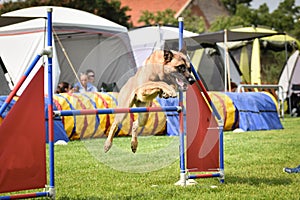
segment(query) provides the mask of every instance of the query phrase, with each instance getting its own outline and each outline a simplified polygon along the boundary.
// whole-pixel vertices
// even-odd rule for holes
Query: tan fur
[[[118,96],[118,107],[122,108],[135,106],[138,107],[146,107],[151,106],[151,103],[158,95],[164,98],[175,97],[177,88],[176,79],[186,79],[192,76],[190,74],[187,70],[183,73],[179,73],[176,67],[183,64],[186,68],[190,67],[185,55],[180,52],[159,50],[153,52],[146,60],[143,66],[138,69],[136,74],[128,80],[126,84],[121,89]],[[145,125],[149,117],[149,113],[139,113],[138,119],[133,124],[131,146],[133,152],[136,152],[137,146],[138,144],[136,131],[138,127]],[[115,119],[112,125],[104,146],[104,151],[107,152],[111,148],[114,135],[118,128],[118,125],[122,123],[127,114],[116,114]],[[186,80],[181,80],[186,83]]]

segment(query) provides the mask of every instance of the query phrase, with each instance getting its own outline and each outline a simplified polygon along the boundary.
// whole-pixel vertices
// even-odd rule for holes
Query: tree
[[[225,18],[219,18],[214,22],[212,24],[210,30],[217,30],[217,28],[230,28],[239,24],[245,26],[253,25],[257,26],[261,25],[270,27],[278,31],[284,31],[293,35],[300,39],[300,32],[299,28],[300,24],[299,17],[300,19],[300,7],[295,5],[295,0],[285,0],[279,4],[278,8],[271,13],[268,7],[265,3],[261,5],[258,9],[253,9],[249,7],[252,0],[221,0],[224,4],[230,11],[231,15],[229,19]],[[243,21],[238,20],[243,18]]]
[[[173,25],[177,22],[174,16],[176,12],[170,9],[166,9],[165,11],[159,11],[155,13],[150,13],[148,10],[142,11],[142,15],[141,15],[139,20],[137,21],[140,22],[144,22],[146,26],[147,25],[153,25],[157,24],[164,25]]]
[[[251,25],[251,18],[252,14],[251,13],[247,7],[243,5],[238,5],[237,8],[237,13],[240,13],[240,15],[236,15],[224,17],[217,17],[217,19],[212,23],[210,28],[209,31],[217,31],[227,29],[238,26],[247,26]]]
[[[0,10],[0,14],[23,8],[37,6],[57,6],[68,7],[81,10],[92,13],[127,27],[131,27],[132,25],[128,23],[130,16],[126,16],[126,11],[131,10],[126,6],[121,8],[121,4],[119,0],[109,0],[111,1],[105,0],[42,0],[44,1],[38,0],[26,0],[24,1],[13,1],[5,2]]]
[[[300,13],[300,8],[299,6],[295,6],[295,0],[286,0],[282,2],[281,2],[276,10],[272,13],[271,14],[271,19],[272,27],[276,28],[277,30],[284,31],[290,31],[294,29],[295,28],[295,24],[299,23]]]
[[[231,15],[235,15],[235,14],[237,10],[237,6],[239,5],[243,5],[249,7],[251,2],[253,1],[251,0],[221,0],[225,7],[227,8]]]
[[[174,16],[176,12],[170,9],[166,9],[165,11],[159,11],[155,13],[151,13],[148,11],[142,11],[142,14],[138,22],[144,22],[146,26],[147,25],[153,25],[157,24],[162,25],[169,25],[178,26],[178,21]],[[185,30],[198,33],[203,32],[204,32],[205,28],[205,26],[203,18],[198,16],[193,15],[189,9],[187,9],[183,12],[182,17],[184,18]]]

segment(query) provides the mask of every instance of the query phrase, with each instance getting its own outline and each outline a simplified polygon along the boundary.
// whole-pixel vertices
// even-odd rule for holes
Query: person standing
[[[88,82],[89,82],[94,85],[95,83],[95,73],[92,69],[88,69],[87,68],[86,73],[88,77]]]

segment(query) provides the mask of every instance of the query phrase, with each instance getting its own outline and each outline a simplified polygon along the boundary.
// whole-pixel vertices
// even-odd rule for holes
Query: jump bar
[[[166,106],[164,107],[143,107],[123,108],[117,108],[97,109],[77,110],[69,110],[53,111],[54,115],[54,117],[61,116],[65,116],[82,115],[86,115],[103,114],[107,114],[126,113],[136,113],[155,112],[170,112],[174,111],[179,112],[183,111],[181,106]]]

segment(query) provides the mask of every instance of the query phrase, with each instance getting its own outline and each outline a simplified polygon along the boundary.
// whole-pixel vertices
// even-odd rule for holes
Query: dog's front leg
[[[135,120],[133,123],[132,130],[131,135],[132,133],[131,148],[133,153],[135,153],[137,149],[138,144],[137,135],[137,129],[139,125],[138,124],[138,120]]]
[[[109,151],[112,145],[114,134],[117,131],[118,127],[118,123],[117,123],[114,121],[111,127],[107,138],[104,145],[104,151],[105,153]]]
[[[138,119],[133,122],[132,133],[131,148],[133,153],[135,153],[137,149],[138,143],[137,135],[137,131],[138,127],[140,127],[145,126],[149,117],[149,113],[139,113],[138,115]],[[149,104],[144,104],[147,105]]]

